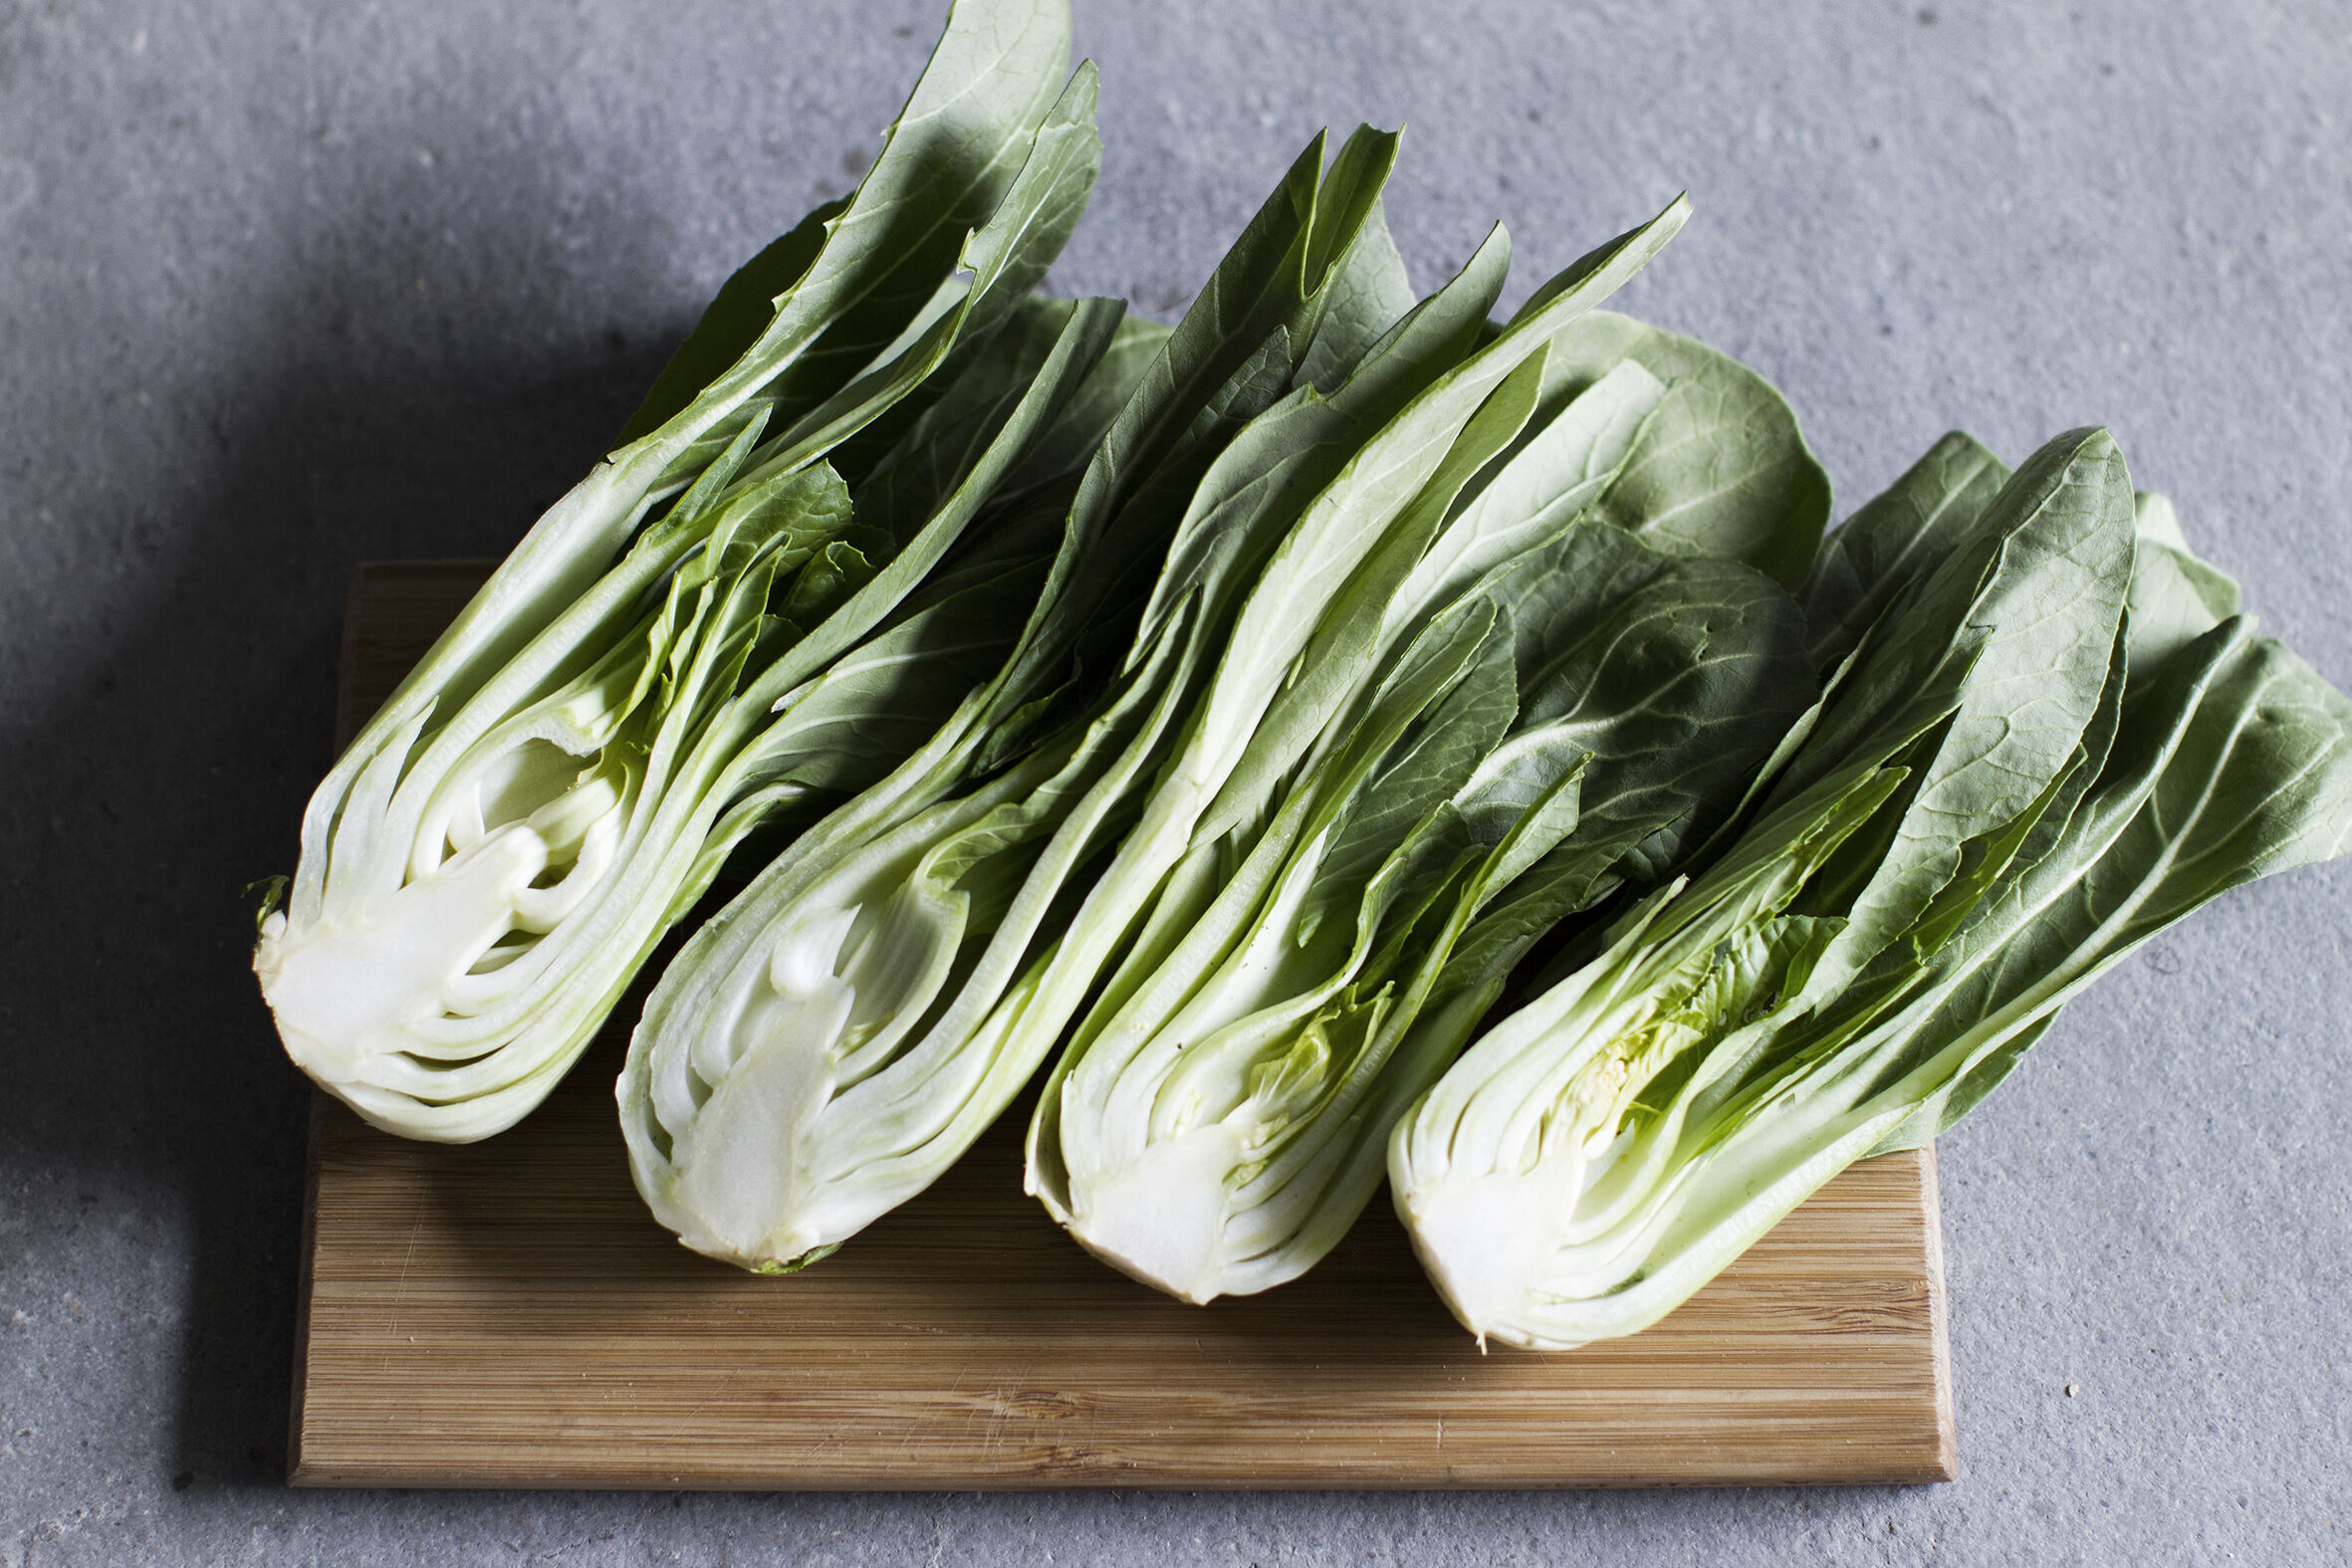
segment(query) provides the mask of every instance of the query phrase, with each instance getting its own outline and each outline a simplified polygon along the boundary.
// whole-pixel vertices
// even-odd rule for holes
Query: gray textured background
[[[2352,1405],[2347,943],[2352,872],[2331,866],[2235,895],[2104,983],[1942,1152],[1963,1477],[1933,1489],[1646,1494],[825,1497],[294,1493],[281,1487],[303,1099],[244,971],[247,879],[291,864],[299,805],[323,768],[343,580],[360,558],[496,554],[595,456],[675,337],[730,268],[862,166],[937,31],[938,0],[588,0],[529,8],[312,0],[0,0],[0,1563],[1358,1563],[2341,1562]],[[1501,217],[1520,242],[1515,304],[1540,276],[1689,187],[1698,217],[1623,303],[1744,356],[1785,387],[1850,508],[1950,425],[1966,424],[2014,459],[2060,427],[2102,420],[2268,622],[2340,682],[2351,680],[2352,7],[2342,3],[1080,3],[1080,47],[1101,64],[1105,178],[1057,282],[1172,313],[1314,126],[1409,122],[1390,218],[1425,289]]]

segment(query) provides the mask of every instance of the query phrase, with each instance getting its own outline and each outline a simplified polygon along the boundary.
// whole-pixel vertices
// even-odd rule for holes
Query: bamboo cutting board
[[[1262,1296],[1195,1308],[1161,1297],[1084,1255],[1021,1192],[1018,1108],[933,1190],[800,1276],[758,1278],[686,1252],[645,1215],[628,1177],[610,1093],[636,995],[550,1102],[507,1135],[465,1148],[410,1144],[376,1132],[322,1095],[314,1112],[291,1477],[306,1485],[958,1489],[1034,1487],[1429,1487],[1927,1481],[1954,1475],[1954,1444],[1932,1154],[1895,1155],[1855,1166],[1671,1317],[1643,1334],[1562,1355],[1479,1351],[1430,1290],[1383,1200],[1313,1274]],[[487,561],[362,565],[353,581],[344,652],[343,726],[373,709],[487,573]]]

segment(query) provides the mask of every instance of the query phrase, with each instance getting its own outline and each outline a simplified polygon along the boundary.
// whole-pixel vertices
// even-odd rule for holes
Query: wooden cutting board
[[[1665,1322],[1635,1337],[1556,1355],[1478,1350],[1429,1288],[1383,1199],[1313,1274],[1264,1295],[1195,1308],[1166,1299],[1093,1261],[1021,1193],[1018,1109],[932,1190],[806,1273],[758,1278],[685,1251],[646,1216],[631,1187],[610,1094],[635,995],[544,1108],[502,1137],[466,1148],[407,1143],[376,1132],[322,1095],[314,1112],[291,1477],[305,1485],[957,1489],[1037,1487],[1408,1487],[1905,1482],[1952,1478],[1955,1459],[1933,1159],[1927,1152],[1871,1160],[1836,1180]],[[353,585],[344,656],[343,730],[376,706],[488,571],[488,561],[362,565]]]

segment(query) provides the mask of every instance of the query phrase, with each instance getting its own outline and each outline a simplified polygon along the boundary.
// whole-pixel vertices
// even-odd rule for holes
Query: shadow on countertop
[[[488,131],[457,196],[418,186],[399,136],[289,245],[280,276],[212,314],[199,394],[215,401],[203,418],[159,422],[151,440],[205,432],[216,449],[164,454],[217,476],[194,509],[138,529],[130,578],[151,597],[97,667],[53,684],[50,702],[0,744],[12,808],[0,816],[0,860],[13,884],[0,919],[0,1022],[12,1037],[10,1090],[0,1094],[0,1150],[26,1173],[27,1222],[79,1249],[75,1226],[119,1225],[128,1234],[91,1251],[93,1269],[134,1263],[111,1297],[179,1290],[148,1310],[180,1331],[170,1433],[153,1440],[173,1486],[283,1484],[309,1087],[281,1054],[248,967],[254,879],[293,868],[302,805],[329,763],[340,623],[350,569],[361,559],[498,556],[604,451],[688,321],[582,326],[573,283],[544,256],[563,198],[526,154],[489,144]],[[636,251],[596,270],[655,276],[656,226],[601,211],[593,228]],[[438,278],[448,286],[442,312],[417,304]],[[540,337],[555,300],[574,324]]]

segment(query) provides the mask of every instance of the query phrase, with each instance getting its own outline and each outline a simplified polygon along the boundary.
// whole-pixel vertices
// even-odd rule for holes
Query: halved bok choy
[[[1030,1130],[1029,1186],[1082,1244],[1139,1279],[1194,1302],[1269,1288],[1303,1273],[1345,1232],[1379,1185],[1389,1127],[1475,1029],[1521,957],[1560,921],[1600,905],[1623,885],[1654,886],[1729,817],[1753,774],[1816,693],[1800,611],[1762,567],[1791,570],[1808,558],[1824,521],[1827,493],[1782,401],[1761,378],[1694,342],[1598,313],[1553,339],[1504,453],[1464,489],[1383,618],[1410,643],[1355,666],[1361,684],[1336,704],[1302,683],[1276,703],[1248,766],[1231,777],[1154,898],[1139,938],[1056,1064]],[[1284,740],[1319,716],[1327,722],[1301,760]]]
[[[988,1014],[1058,941],[1093,863],[1133,821],[1133,798],[1165,756],[1188,699],[1223,647],[1244,591],[1300,507],[1371,428],[1474,344],[1501,279],[1488,260],[1455,288],[1415,308],[1378,207],[1396,138],[1364,128],[1325,166],[1318,136],[1250,223],[1156,355],[1075,486],[1046,587],[1009,660],[898,770],[815,827],[694,936],[661,978],[633,1039],[617,1092],[635,1180],[653,1213],[690,1246],[751,1268],[788,1269],[809,1262],[930,1183],[1000,1111],[1051,1047],[1055,1033],[989,1025]]]
[[[1481,1038],[1398,1125],[1388,1151],[1393,1198],[1438,1288],[1472,1331],[1515,1345],[1556,1349],[1639,1330],[1675,1307],[1852,1160],[1926,1142],[1984,1097],[2080,990],[2153,934],[2231,886],[2342,852],[2352,827],[2352,706],[2289,652],[2249,633],[2228,580],[2188,555],[2161,502],[2132,498],[2121,459],[2103,432],[2078,432],[2047,447],[2012,478],[1966,438],[1951,438],[1840,533],[1807,587],[1817,647],[1852,649],[1721,860],[1696,878],[1643,900],[1536,998]]]
[[[883,149],[852,197],[822,209],[737,274],[662,375],[620,446],[540,521],[351,746],[313,797],[285,906],[265,909],[254,965],[293,1060],[372,1123],[405,1136],[457,1142],[494,1134],[531,1110],[570,1066],[662,933],[696,901],[735,842],[763,822],[818,808],[889,772],[1002,656],[1044,573],[1055,481],[1089,450],[1142,364],[1117,304],[1030,298],[1086,203],[1099,162],[1091,69],[1068,79],[1065,0],[963,0]]]

